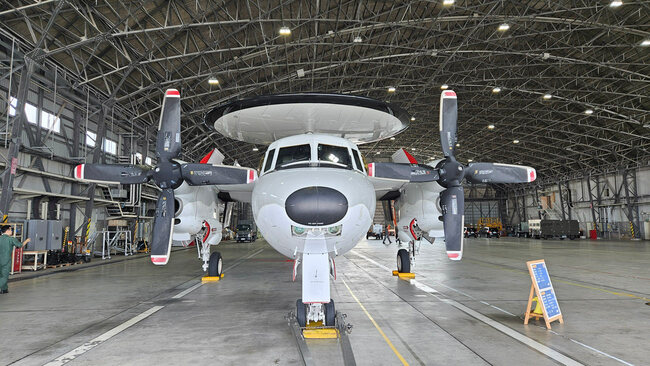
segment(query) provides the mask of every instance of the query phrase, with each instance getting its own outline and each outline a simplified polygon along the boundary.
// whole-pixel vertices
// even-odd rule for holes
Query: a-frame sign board
[[[558,319],[562,325],[563,319],[544,259],[526,262],[532,281],[529,298],[525,314],[524,324],[528,324],[529,319],[531,316],[538,318],[543,316],[546,324],[547,329],[551,329],[550,323]],[[530,310],[532,304],[533,298],[536,293],[538,301],[541,305],[543,311],[542,315],[535,313]]]

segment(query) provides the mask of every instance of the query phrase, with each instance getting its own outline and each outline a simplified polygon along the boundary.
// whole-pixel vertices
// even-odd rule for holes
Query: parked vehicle
[[[383,227],[383,225],[379,224],[373,224],[370,228],[366,236],[366,239],[368,239],[372,236],[376,239],[383,239],[384,232]]]
[[[236,242],[252,242],[256,241],[257,237],[257,232],[256,228],[254,224],[239,224],[236,228]]]
[[[465,227],[464,230],[464,236],[465,238],[474,237],[474,238],[478,237],[478,235],[477,230],[473,227]]]
[[[500,231],[497,229],[499,228],[482,227],[478,232],[478,237],[491,238],[499,238],[500,236]]]

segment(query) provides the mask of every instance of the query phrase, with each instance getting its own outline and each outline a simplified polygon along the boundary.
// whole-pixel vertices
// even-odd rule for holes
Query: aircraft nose
[[[332,188],[313,186],[300,189],[292,193],[285,201],[285,209],[289,217],[294,221],[301,224],[312,226],[320,226],[329,225],[339,221],[344,217],[348,209],[348,202],[345,196],[340,192]]]

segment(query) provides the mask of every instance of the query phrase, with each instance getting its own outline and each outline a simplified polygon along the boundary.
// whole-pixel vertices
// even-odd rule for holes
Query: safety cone
[[[536,302],[536,305],[534,311],[533,309],[533,313],[542,315],[543,313],[543,312],[542,308],[541,303],[538,299],[538,297],[534,297],[532,300]]]

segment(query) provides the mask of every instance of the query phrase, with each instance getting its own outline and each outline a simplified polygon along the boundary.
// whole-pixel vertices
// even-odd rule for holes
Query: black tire
[[[210,256],[208,267],[208,276],[214,277],[218,277],[221,276],[222,272],[223,265],[222,258],[220,254],[220,252],[213,252]]]
[[[410,273],[410,259],[408,251],[405,249],[399,249],[397,255],[397,269],[399,273]]]
[[[335,320],[336,314],[334,300],[330,299],[330,303],[324,304],[325,307],[324,311],[325,317],[325,325],[328,326],[334,326],[335,324]]]
[[[300,327],[305,327],[306,325],[306,307],[304,303],[303,304],[302,299],[298,299],[296,302],[296,319]]]

